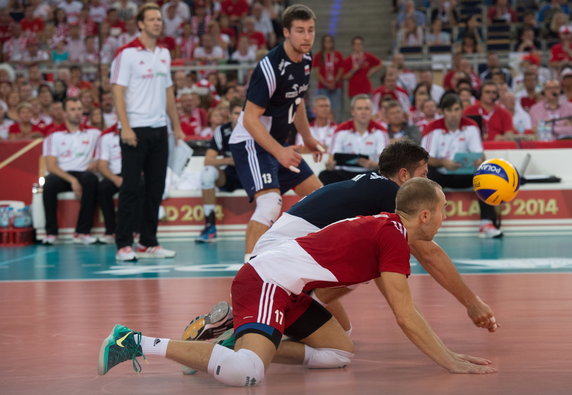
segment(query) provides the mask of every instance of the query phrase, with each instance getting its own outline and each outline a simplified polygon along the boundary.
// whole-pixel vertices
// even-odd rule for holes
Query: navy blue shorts
[[[232,192],[238,189],[242,188],[235,166],[228,166],[224,169],[225,177],[225,184],[219,188],[221,191],[228,192]]]
[[[252,202],[256,192],[267,189],[279,189],[282,194],[302,183],[302,182],[313,174],[312,170],[303,159],[298,167],[301,173],[293,172],[279,164],[276,158],[266,151],[253,140],[246,140],[248,141],[229,145],[240,181],[244,189]]]

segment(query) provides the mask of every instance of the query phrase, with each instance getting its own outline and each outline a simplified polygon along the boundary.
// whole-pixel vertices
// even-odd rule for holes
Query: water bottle
[[[543,141],[551,141],[551,130],[550,125],[547,124],[544,120],[540,120],[538,123],[538,127],[537,132],[538,136],[538,140]]]
[[[31,207],[27,206],[23,208],[18,210],[17,210],[13,217],[13,226],[16,228],[26,228],[31,226],[32,224],[32,217],[30,212],[30,208]]]
[[[9,211],[10,207],[0,207],[0,227],[5,228],[9,227],[10,225],[10,213]]]

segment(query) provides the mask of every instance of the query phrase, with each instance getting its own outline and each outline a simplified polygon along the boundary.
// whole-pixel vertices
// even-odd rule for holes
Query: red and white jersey
[[[115,125],[107,129],[100,137],[96,148],[95,155],[95,159],[107,161],[109,169],[112,173],[117,175],[121,173],[122,166],[121,165],[122,155],[121,157],[120,136],[116,123]]]
[[[374,216],[358,217],[340,221],[328,226],[317,232],[292,240],[285,241],[279,245],[258,255],[249,262],[264,281],[276,284],[288,292],[298,294],[306,290],[322,287],[333,287],[363,283],[379,277],[382,272],[393,272],[408,276],[410,272],[410,251],[407,240],[407,233],[397,214],[382,213]]]
[[[381,152],[389,143],[390,138],[386,130],[379,124],[373,121],[370,121],[367,132],[362,135],[356,132],[353,120],[340,123],[334,134],[329,151],[331,154],[340,153],[367,155],[370,160],[377,161]],[[336,169],[358,172],[362,172],[367,170],[359,166],[336,166]]]
[[[447,129],[444,118],[436,120],[427,125],[423,134],[421,145],[426,149],[432,158],[452,160],[456,153],[483,153],[483,147],[479,129],[477,124],[473,120],[463,117],[461,120],[459,129],[452,131]],[[437,170],[444,174],[448,173],[447,169],[443,168]]]
[[[117,51],[111,67],[111,83],[127,87],[125,97],[127,114],[130,127],[162,127],[167,125],[166,100],[166,91],[172,84],[170,69],[171,59],[169,51],[165,48],[157,46],[153,52],[145,48],[137,38],[127,45],[122,47]]]
[[[312,121],[309,125],[310,131],[313,137],[317,139],[323,147],[327,149],[331,146],[334,133],[336,129],[337,125],[333,122],[329,122],[325,125],[321,126],[316,125],[316,121]],[[303,140],[300,134],[298,132],[296,139],[296,144],[303,144]]]
[[[375,90],[372,95],[372,113],[375,115],[380,111],[381,107],[382,98],[386,95],[390,95],[394,100],[399,102],[406,114],[408,114],[411,106],[411,102],[409,98],[409,95],[406,90],[398,86],[393,90],[389,90],[384,86],[382,85]]]
[[[82,126],[81,130],[76,132],[70,132],[66,129],[53,132],[43,141],[43,156],[56,156],[58,166],[65,171],[85,171],[93,159],[95,148],[101,132],[97,128],[86,127]]]

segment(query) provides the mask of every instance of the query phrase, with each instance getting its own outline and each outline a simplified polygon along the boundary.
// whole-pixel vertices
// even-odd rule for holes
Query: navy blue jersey
[[[214,150],[224,157],[231,157],[232,155],[230,151],[229,144],[230,135],[232,135],[233,127],[231,122],[221,125],[215,129],[213,136],[210,142],[209,148]]]
[[[375,215],[381,212],[394,212],[396,195],[399,187],[396,183],[375,172],[368,172],[357,176],[350,180],[330,184],[315,191],[298,202],[287,211],[290,214],[302,218],[318,228],[322,228],[335,222],[348,218],[359,216]]]
[[[252,74],[247,92],[247,100],[266,109],[260,121],[269,129],[271,136],[283,145],[291,132],[295,132],[294,116],[298,107],[301,103],[309,87],[310,74],[312,59],[311,54],[304,54],[301,62],[297,63],[292,62],[285,52],[283,44],[279,44],[270,51],[258,64]],[[251,137],[243,126],[241,116],[235,129],[235,135],[232,139],[232,143],[241,142]]]

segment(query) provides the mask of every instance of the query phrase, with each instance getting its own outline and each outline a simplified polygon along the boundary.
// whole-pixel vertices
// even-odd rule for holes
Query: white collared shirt
[[[111,67],[111,83],[123,86],[127,88],[125,96],[127,115],[130,127],[162,127],[167,125],[167,117],[166,108],[167,104],[166,91],[172,84],[170,69],[171,59],[169,51],[165,48],[157,46],[153,52],[145,48],[139,39],[135,40],[118,50]]]
[[[94,153],[97,142],[101,133],[98,129],[88,127],[76,132],[70,132],[66,130],[57,131],[49,135],[43,142],[43,155],[56,157],[58,166],[65,171],[86,171],[89,165],[94,158]]]

